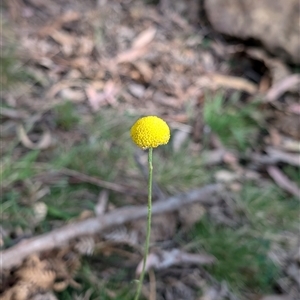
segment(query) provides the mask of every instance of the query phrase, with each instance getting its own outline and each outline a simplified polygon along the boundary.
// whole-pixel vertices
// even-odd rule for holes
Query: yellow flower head
[[[131,137],[134,143],[138,146],[143,149],[151,148],[155,148],[160,145],[167,144],[170,138],[170,131],[169,127],[165,121],[155,116],[149,116],[138,119],[132,127],[130,133],[131,133]]]

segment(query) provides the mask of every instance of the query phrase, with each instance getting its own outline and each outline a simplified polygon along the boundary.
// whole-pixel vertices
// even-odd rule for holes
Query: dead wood
[[[295,87],[298,87],[299,90],[300,79],[300,75],[296,74],[294,74],[285,78],[270,88],[268,92],[267,91],[266,100],[269,102],[275,101],[277,99],[287,91]]]
[[[295,184],[297,183],[292,182],[284,173],[280,171],[280,169],[274,166],[269,166],[267,169],[267,170],[269,174],[277,184],[280,187],[284,190],[293,195],[300,200],[300,188]]]
[[[146,217],[147,213],[147,206],[139,206],[137,207],[126,207],[118,209],[97,218],[92,218],[76,223],[67,225],[63,227],[22,242],[4,251],[0,252],[1,269],[7,269],[16,266],[22,262],[24,258],[31,254],[53,249],[65,245],[70,240],[80,236],[98,233],[110,227],[123,224],[127,222]],[[168,199],[159,201],[153,204],[152,211],[153,215],[174,211],[185,205],[197,202],[205,204],[213,204],[217,199],[216,195],[222,190],[222,185],[218,184],[212,184],[199,189],[192,190],[192,191],[168,198]]]
[[[289,164],[293,166],[299,167],[300,166],[300,162],[299,155],[297,154],[285,152],[279,150],[271,147],[267,147],[265,151],[269,154],[267,155],[263,155],[255,153],[252,153],[250,159],[254,162],[264,165],[272,165],[281,162]]]
[[[36,176],[36,180],[37,180],[43,183],[49,184],[53,182],[56,183],[57,178],[64,175],[67,176],[76,181],[79,182],[89,183],[106,189],[121,193],[132,195],[143,196],[147,196],[146,192],[137,190],[133,187],[112,182],[105,181],[99,178],[92,176],[87,175],[77,171],[65,168],[58,171],[48,171],[41,173]]]

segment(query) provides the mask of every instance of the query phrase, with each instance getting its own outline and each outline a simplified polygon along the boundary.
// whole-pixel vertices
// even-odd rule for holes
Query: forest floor
[[[137,118],[144,115],[158,115],[167,121],[171,129],[171,140],[169,144],[154,150],[154,203],[169,203],[170,196],[185,201],[195,188],[200,197],[188,205],[168,208],[168,213],[154,214],[149,267],[142,292],[144,299],[160,300],[273,299],[296,299],[300,291],[299,272],[300,264],[299,241],[300,142],[299,119],[299,69],[271,56],[261,48],[246,45],[239,41],[229,41],[218,35],[203,20],[196,26],[191,24],[184,12],[170,11],[166,16],[156,5],[137,0],[122,1],[32,0],[25,1],[15,0],[2,4],[1,61],[1,209],[0,242],[2,261],[0,299],[76,299],[80,300],[99,299],[132,300],[136,289],[136,269],[142,258],[145,235],[145,219],[118,221],[110,217],[125,213],[121,208],[147,206],[147,168],[145,152],[139,151],[130,139],[130,128]],[[82,224],[96,217],[116,224],[104,230],[82,229]],[[65,242],[55,240],[57,230],[67,234]],[[216,190],[202,198],[202,192],[207,186]],[[39,245],[43,251],[34,251],[32,237]],[[42,239],[45,233],[49,234],[49,244]]]

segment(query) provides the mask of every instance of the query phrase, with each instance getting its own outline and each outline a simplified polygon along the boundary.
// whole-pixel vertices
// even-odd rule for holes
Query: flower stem
[[[152,202],[152,179],[153,169],[152,160],[153,148],[149,148],[148,153],[148,169],[149,173],[148,182],[148,205],[147,226],[147,230],[145,248],[145,249],[142,272],[141,272],[138,284],[137,292],[136,293],[135,300],[139,300],[139,298],[141,291],[145,273],[145,268],[149,250],[150,239],[151,229],[151,222]]]

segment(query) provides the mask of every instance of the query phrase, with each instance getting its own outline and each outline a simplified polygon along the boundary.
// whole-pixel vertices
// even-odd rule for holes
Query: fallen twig
[[[278,185],[279,186],[286,191],[293,195],[299,199],[300,199],[300,189],[294,182],[290,181],[290,179],[276,167],[274,166],[269,166],[267,169],[267,170],[269,174]]]
[[[293,166],[300,167],[300,158],[299,154],[291,153],[280,150],[272,147],[268,147],[264,150],[268,153],[264,155],[257,153],[250,153],[246,158],[254,163],[261,165],[273,165],[282,162]],[[204,162],[205,166],[209,166],[216,165],[222,163],[233,164],[237,164],[240,158],[235,154],[226,150],[221,148],[216,150],[210,151],[204,153]]]
[[[300,81],[300,75],[296,74],[294,74],[287,77],[280,81],[276,84],[271,87],[268,92],[266,96],[266,100],[269,102],[275,101],[277,99],[283,94],[287,91],[291,90],[290,89],[298,86],[298,90],[299,89]]]
[[[71,177],[80,182],[88,183],[96,185],[106,189],[115,191],[116,192],[128,194],[133,195],[146,196],[147,194],[146,192],[142,191],[140,191],[132,187],[111,182],[105,181],[99,178],[87,175],[77,171],[65,168],[62,169],[58,171],[54,171],[44,172],[37,175],[36,178],[38,180],[45,183],[48,183],[52,181],[51,178],[63,175]]]
[[[178,249],[173,249],[169,251],[160,250],[156,252],[150,253],[146,265],[146,272],[152,268],[159,270],[168,268],[171,266],[175,265],[194,264],[198,265],[207,264],[212,264],[216,261],[214,256],[202,253],[203,254],[197,253],[197,254],[185,252]],[[142,270],[143,261],[141,261],[136,270],[136,274],[140,274]]]
[[[24,241],[4,251],[0,252],[0,269],[8,269],[21,263],[24,258],[33,253],[38,253],[46,250],[50,250],[65,245],[70,240],[80,236],[98,233],[110,227],[123,224],[127,222],[146,217],[147,213],[147,206],[140,206],[138,207],[126,207],[117,209],[98,218],[92,218],[76,223],[67,225],[63,227],[33,238]],[[186,193],[171,197],[165,200],[159,201],[153,204],[152,213],[155,214],[160,214],[173,211],[178,209],[185,205],[197,202],[205,204],[210,204],[218,200],[216,196],[222,189],[222,185],[218,184],[212,184],[199,189],[196,189]]]
[[[282,151],[271,147],[267,147],[266,151],[269,155],[265,155],[255,154],[256,153],[251,154],[251,159],[255,162],[266,165],[276,164],[277,163],[282,162],[295,166],[300,166],[300,158],[298,154],[294,154],[285,152]]]

